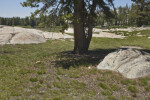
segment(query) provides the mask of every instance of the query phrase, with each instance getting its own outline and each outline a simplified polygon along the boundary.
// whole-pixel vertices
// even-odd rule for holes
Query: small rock
[[[41,63],[41,61],[36,61],[36,64]]]
[[[88,67],[88,69],[91,69],[91,67]]]
[[[136,34],[139,35],[142,33],[140,32],[138,33]]]
[[[72,28],[67,28],[69,29],[65,30],[65,33],[72,33],[73,34],[74,33],[74,29]]]
[[[144,35],[137,35],[138,37],[142,37]]]

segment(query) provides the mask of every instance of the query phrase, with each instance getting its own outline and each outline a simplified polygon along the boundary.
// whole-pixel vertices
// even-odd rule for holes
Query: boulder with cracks
[[[14,37],[10,40],[10,44],[30,44],[35,43],[36,44],[46,42],[45,38],[37,34],[33,34],[32,32],[32,34],[27,32],[25,33],[21,33],[14,35]]]
[[[48,32],[44,32],[40,30],[34,29],[28,29],[19,27],[15,27],[5,26],[0,25],[0,45],[9,44],[30,44],[37,43],[35,44],[42,43],[46,42],[46,40],[51,39],[51,40],[56,39],[71,39],[74,37],[72,36],[67,34],[57,33]]]
[[[8,44],[11,38],[12,38],[12,34],[6,33],[0,33],[0,43],[1,45]]]
[[[107,55],[104,59],[97,67],[99,69],[106,70],[110,70],[118,72],[120,72],[124,77],[132,79],[142,77],[149,75],[150,75],[150,54],[149,54],[145,52],[134,49],[130,49],[132,48],[128,49],[120,49],[114,52]]]

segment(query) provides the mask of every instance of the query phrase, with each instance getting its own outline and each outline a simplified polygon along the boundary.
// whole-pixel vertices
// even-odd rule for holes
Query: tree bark
[[[96,0],[93,0],[93,2],[92,6],[90,10],[90,13],[88,17],[88,34],[86,42],[86,45],[87,51],[90,45],[90,43],[92,38],[93,28],[94,24],[93,26],[94,22],[94,18],[93,14],[94,16],[94,12],[96,9],[96,4],[97,4]]]
[[[74,44],[74,53],[77,54],[83,54],[88,52],[88,49],[92,38],[92,34],[94,19],[93,15],[96,8],[96,0],[93,0],[93,4],[90,11],[90,14],[88,15],[88,20],[87,24],[88,22],[87,28],[85,25],[84,18],[87,17],[87,16],[85,16],[84,8],[85,10],[84,0],[74,0],[74,19],[75,17],[74,22],[74,41],[75,39]],[[88,29],[87,33],[85,32],[86,28]]]
[[[74,19],[75,17],[74,22],[74,41],[75,39],[74,46],[74,53],[77,54],[83,54],[87,52],[88,50],[86,47],[86,38],[84,28],[84,21],[83,23],[84,17],[83,13],[84,5],[84,0],[74,0]]]

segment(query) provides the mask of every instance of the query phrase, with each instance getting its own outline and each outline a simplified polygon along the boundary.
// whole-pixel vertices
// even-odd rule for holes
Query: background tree
[[[148,25],[148,23],[150,19],[150,0],[131,0],[136,3],[132,6],[135,8],[131,9],[135,11],[133,11],[136,16],[136,18],[135,16],[136,20],[137,26]]]
[[[25,17],[24,22],[24,26],[30,25],[29,24],[29,17]]]
[[[34,27],[36,25],[35,20],[35,18],[33,14],[32,14],[30,18],[30,21],[29,22],[31,27]]]
[[[127,4],[125,7],[121,7],[121,5],[118,9],[118,25],[122,26],[126,25],[130,25],[128,23],[129,18],[128,14],[129,16],[129,8]]]

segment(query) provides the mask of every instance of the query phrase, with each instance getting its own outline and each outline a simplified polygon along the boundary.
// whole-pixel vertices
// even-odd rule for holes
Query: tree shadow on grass
[[[96,49],[94,50],[89,50],[89,52],[83,55],[78,55],[72,54],[72,51],[68,51],[62,52],[61,53],[58,57],[57,55],[57,60],[55,61],[56,67],[61,67],[65,69],[70,69],[68,68],[73,67],[77,68],[75,67],[86,66],[84,67],[94,66],[96,67],[104,58],[104,57],[110,53],[115,51],[116,50],[118,49]],[[150,54],[150,50],[144,49],[140,49],[140,51],[142,51],[146,52]],[[126,48],[121,48],[124,49],[128,49]]]
[[[83,55],[78,55],[72,54],[72,51],[68,51],[62,52],[61,53],[58,57],[57,55],[57,60],[55,61],[56,67],[61,67],[67,69],[71,68],[69,67],[73,67],[86,66],[84,67],[93,66],[97,66],[100,62],[101,61],[103,60],[105,56],[112,52],[116,50],[117,49],[96,49],[94,50],[89,50],[89,52]]]

